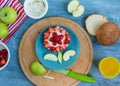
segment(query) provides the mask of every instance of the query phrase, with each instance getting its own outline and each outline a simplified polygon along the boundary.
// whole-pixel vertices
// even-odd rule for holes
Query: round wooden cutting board
[[[43,19],[34,24],[27,30],[22,39],[19,48],[19,59],[20,65],[26,77],[33,83],[38,86],[75,86],[80,82],[75,79],[69,77],[58,73],[53,71],[52,71],[48,74],[56,79],[53,80],[45,78],[42,77],[44,76],[35,76],[31,73],[30,68],[31,63],[37,60],[38,60],[35,51],[35,46],[36,40],[39,34],[43,29],[48,27],[50,26],[57,25],[61,25],[66,26],[74,31],[77,35],[80,41],[81,45],[81,50],[80,55],[77,61],[74,65],[73,65],[68,69],[71,69],[78,73],[86,74],[88,73],[92,63],[93,56],[93,52],[91,42],[88,36],[84,30],[84,29],[80,27],[81,26],[71,20],[65,18],[57,17],[51,17],[49,18]]]

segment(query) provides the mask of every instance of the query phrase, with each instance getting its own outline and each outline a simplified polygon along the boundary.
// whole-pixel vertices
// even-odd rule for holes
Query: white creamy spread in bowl
[[[43,17],[47,12],[48,8],[48,4],[46,0],[25,0],[24,5],[24,9],[27,15],[32,18],[34,19],[38,19]]]

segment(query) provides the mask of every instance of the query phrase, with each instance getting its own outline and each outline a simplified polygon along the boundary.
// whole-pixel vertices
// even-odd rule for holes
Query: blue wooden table
[[[102,14],[108,17],[109,20],[118,24],[120,28],[120,0],[79,0],[85,7],[85,14],[80,17],[76,18],[67,12],[67,5],[70,0],[47,0],[49,5],[49,8],[47,14],[42,18],[45,18],[53,16],[58,16],[65,17],[72,20],[76,22],[80,25],[86,30],[85,27],[85,20],[90,14],[99,13],[97,14]],[[21,27],[13,36],[6,45],[9,47],[11,55],[11,57],[10,61],[8,65],[4,70],[0,71],[0,86],[34,86],[26,77],[23,73],[20,67],[18,59],[18,50],[21,39],[26,30],[33,24],[40,20],[36,20],[29,18],[28,18]],[[103,46],[98,43],[95,37],[91,36],[88,34],[92,42],[94,55],[93,64],[90,71],[89,70],[89,75],[95,78],[96,78],[97,82],[95,83],[86,83],[82,82],[77,86],[120,86],[120,74],[118,77],[111,79],[107,79],[102,76],[98,69],[98,62],[103,58],[107,56],[113,56],[119,60],[120,62],[120,40],[112,46]],[[24,1],[25,0],[21,0],[20,1],[23,5]]]

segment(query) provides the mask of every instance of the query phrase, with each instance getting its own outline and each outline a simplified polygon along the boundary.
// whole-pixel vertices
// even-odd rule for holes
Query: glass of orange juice
[[[115,78],[117,75],[118,77],[118,75],[120,72],[120,64],[118,60],[116,58],[112,57],[107,57],[103,59],[99,62],[99,69],[102,75],[107,78]]]

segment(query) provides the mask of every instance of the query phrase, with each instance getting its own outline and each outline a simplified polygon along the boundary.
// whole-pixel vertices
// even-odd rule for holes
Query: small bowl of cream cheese
[[[31,18],[35,19],[39,19],[43,17],[43,15],[44,17],[48,10],[48,4],[46,0],[25,0],[24,5],[24,9],[27,15]]]

